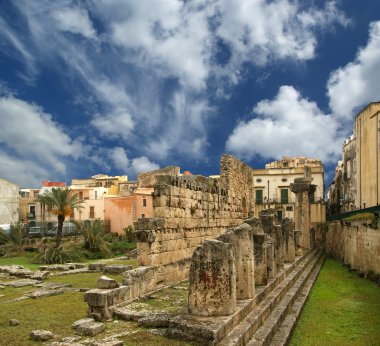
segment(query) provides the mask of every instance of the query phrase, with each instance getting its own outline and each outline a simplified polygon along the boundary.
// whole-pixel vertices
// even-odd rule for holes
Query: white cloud
[[[87,38],[96,38],[96,32],[89,17],[87,10],[82,8],[74,7],[67,7],[65,8],[58,9],[52,13],[52,15],[56,22],[58,28],[63,31],[67,31],[76,34],[80,34]]]
[[[133,169],[137,174],[140,173],[146,172],[158,169],[160,168],[159,165],[153,162],[149,161],[149,160],[147,157],[143,156],[141,157],[139,157],[132,160],[132,167]]]
[[[134,122],[129,114],[125,112],[118,112],[115,114],[109,114],[104,116],[100,115],[96,115],[91,122],[93,126],[95,126],[99,131],[101,133],[105,136],[116,137],[120,137],[126,139],[128,139],[131,131],[134,127]]]
[[[302,97],[298,91],[291,86],[282,86],[274,99],[260,101],[253,110],[257,117],[246,122],[240,122],[233,131],[226,144],[226,149],[250,160],[256,155],[266,158],[279,158],[283,156],[300,156],[317,157],[326,162],[334,162],[340,154],[343,138],[338,131],[338,123],[331,115],[323,114],[315,103]]]
[[[143,156],[139,157],[129,160],[124,148],[120,147],[115,147],[109,151],[109,156],[115,167],[134,176],[139,173],[151,171],[159,168],[159,165],[154,162],[151,162],[147,157]]]
[[[18,158],[13,155],[8,155],[7,153],[0,151],[0,162],[2,162],[0,169],[0,177],[5,178],[8,180],[17,184],[21,187],[28,188],[40,188],[42,180],[46,180],[50,173],[49,170],[42,166],[37,162],[25,159]]]
[[[346,25],[347,21],[331,0],[325,8],[310,7],[305,9],[298,1],[284,0],[271,1],[257,0],[216,0],[200,1],[156,0],[153,9],[151,0],[128,1],[118,0],[83,2],[80,7],[74,7],[69,0],[43,0],[36,2],[14,1],[24,20],[29,31],[17,38],[22,45],[31,49],[30,53],[40,64],[60,73],[62,79],[85,105],[92,118],[89,123],[99,131],[100,139],[122,140],[128,151],[134,150],[137,154],[158,159],[180,156],[193,159],[201,159],[205,156],[208,145],[207,128],[211,115],[215,115],[206,98],[216,92],[213,88],[217,88],[222,93],[225,86],[238,81],[244,64],[267,64],[274,61],[291,59],[297,61],[311,59],[315,55],[318,31],[338,23]],[[226,64],[218,65],[217,56],[220,40],[229,48],[232,54]],[[87,40],[78,39],[78,35],[65,35],[61,31],[68,31],[91,39]],[[90,18],[96,18],[98,33]],[[92,155],[94,163],[99,159]],[[133,159],[128,163],[133,167]]]
[[[54,122],[51,115],[45,112],[37,105],[28,103],[13,96],[4,96],[0,98],[0,117],[2,128],[0,132],[0,144],[9,152],[13,152],[15,156],[11,161],[15,164],[20,165],[19,161],[24,160],[33,161],[35,166],[41,166],[41,171],[34,170],[35,173],[40,173],[49,169],[53,169],[57,173],[63,174],[65,171],[65,165],[62,158],[70,157],[76,159],[83,155],[86,149],[81,143],[70,138],[58,124]],[[6,155],[5,150],[1,155]],[[0,172],[6,168],[0,168]]]
[[[380,96],[379,92],[380,88],[380,21],[371,23],[369,33],[369,37],[367,45],[359,50],[354,61],[335,71],[331,75],[327,85],[328,91],[328,95],[330,99],[330,107],[335,115],[344,120],[351,121],[355,111],[367,103],[380,100]]]
[[[115,147],[112,151],[111,149],[110,157],[116,167],[117,168],[121,170],[127,171],[129,168],[130,164],[129,160],[125,151],[122,147]]]

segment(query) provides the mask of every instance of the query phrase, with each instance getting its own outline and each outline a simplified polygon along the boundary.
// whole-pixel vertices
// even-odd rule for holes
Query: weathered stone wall
[[[231,155],[224,154],[221,159],[220,170],[220,180],[221,186],[228,191],[228,204],[233,205],[234,209],[232,211],[232,218],[236,220],[236,222],[233,226],[238,226],[241,222],[240,218],[244,219],[248,217],[248,213],[254,210],[254,182],[253,169],[249,166]]]
[[[229,190],[217,179],[198,176],[160,176],[156,177],[157,184],[155,186],[153,196],[154,219],[140,219],[137,226],[138,252],[139,265],[160,265],[174,262],[191,256],[197,246],[207,239],[215,238],[222,233],[229,227],[241,224],[244,218],[242,200],[230,195],[241,196],[242,193],[235,192],[232,177],[233,173],[229,172],[228,179],[230,186]]]
[[[151,187],[152,189],[157,182],[156,177],[160,176],[161,175],[167,175],[178,176],[180,173],[180,168],[176,166],[169,166],[160,169],[144,173],[140,173],[138,176],[138,187],[140,188],[144,187],[147,188]]]
[[[348,264],[353,268],[365,273],[372,271],[376,273],[380,273],[380,228],[375,229],[364,223],[360,222],[332,222],[328,224],[328,230],[326,234],[326,251],[346,264]]]
[[[85,300],[88,305],[88,315],[98,320],[106,320],[112,317],[113,310],[118,307],[123,306],[151,292],[164,287],[172,283],[187,279],[189,275],[190,260],[184,260],[174,263],[161,266],[153,266],[141,267],[128,271],[123,274],[123,281],[121,286],[113,289],[93,289],[85,293]]]

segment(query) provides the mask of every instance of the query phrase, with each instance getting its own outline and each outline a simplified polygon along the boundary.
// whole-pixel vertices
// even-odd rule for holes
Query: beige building
[[[105,206],[105,198],[119,196],[120,186],[124,186],[128,180],[128,176],[110,176],[103,174],[99,174],[85,179],[73,179],[71,184],[70,189],[78,193],[83,202],[82,204],[82,208],[74,210],[71,216],[71,218],[78,220],[99,219],[104,220]]]
[[[379,136],[380,124],[380,102],[373,102],[368,105],[356,116],[353,128],[353,135],[344,142],[342,150],[342,159],[337,166],[335,178],[329,189],[329,200],[330,214],[377,206],[380,202],[380,140]]]
[[[19,186],[7,180],[0,178],[0,224],[12,224],[18,221],[19,217]]]
[[[295,194],[290,191],[290,184],[293,183],[295,178],[302,178],[305,174],[305,168],[308,167],[312,178],[312,184],[316,185],[316,190],[310,201],[311,203],[311,222],[314,223],[324,222],[325,220],[324,183],[324,171],[322,162],[318,159],[312,159],[304,157],[285,157],[282,159],[266,164],[265,169],[253,169],[254,183],[254,214],[257,216],[262,209],[273,208],[277,211],[277,217],[280,220],[286,217],[294,219]]]

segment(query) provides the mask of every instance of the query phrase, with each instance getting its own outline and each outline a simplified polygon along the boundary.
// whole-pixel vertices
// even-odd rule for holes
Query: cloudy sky
[[[329,178],[340,155],[343,140],[351,134],[354,116],[367,103],[380,100],[380,2],[376,0],[141,0],[34,0],[5,0],[0,3],[0,176],[26,187],[39,187],[43,179],[69,181],[73,178],[87,177],[99,173],[135,177],[137,173],[173,164],[197,174],[215,174],[219,172],[219,160],[222,153],[232,153],[257,169],[273,159],[298,155],[322,158]]]

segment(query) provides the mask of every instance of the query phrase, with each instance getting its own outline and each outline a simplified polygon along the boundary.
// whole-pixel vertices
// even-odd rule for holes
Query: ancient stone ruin
[[[297,195],[296,220],[285,218],[279,223],[275,209],[263,209],[256,218],[253,214],[253,177],[251,168],[230,155],[223,155],[220,178],[209,178],[201,176],[182,176],[161,174],[154,177],[153,209],[155,217],[138,220],[136,231],[139,267],[124,272],[123,283],[106,289],[101,286],[97,289],[86,292],[85,299],[89,306],[89,316],[99,321],[123,315],[120,309],[139,298],[161,289],[185,280],[189,280],[188,315],[174,316],[159,314],[155,317],[164,316],[162,321],[154,321],[154,324],[167,328],[167,335],[214,344],[219,343],[230,334],[236,333],[238,339],[247,339],[240,344],[245,344],[261,327],[280,301],[287,299],[286,307],[293,303],[298,295],[310,288],[320,264],[320,255],[311,250],[314,245],[310,232],[310,210],[309,197],[314,188],[309,177],[296,179],[291,189]],[[257,323],[255,327],[251,326],[242,334],[235,330],[247,318]],[[294,293],[290,297],[288,291]]]

